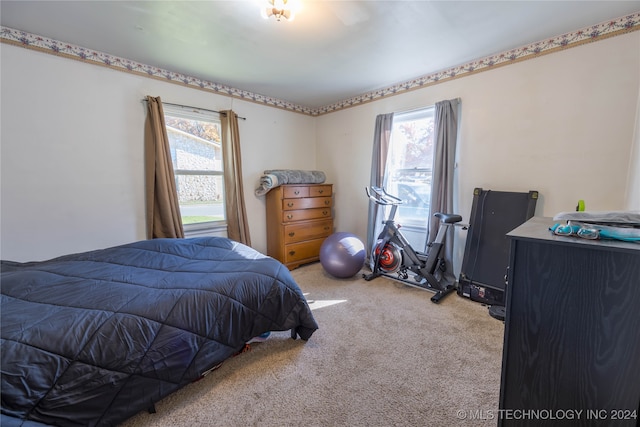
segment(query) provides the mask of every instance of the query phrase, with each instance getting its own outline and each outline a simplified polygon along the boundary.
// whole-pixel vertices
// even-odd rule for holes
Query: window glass
[[[221,140],[221,128],[219,114],[210,112],[164,104],[165,121],[170,147],[182,220],[186,232],[196,227],[221,225],[225,220],[223,162],[223,156]]]
[[[430,212],[430,201],[434,140],[434,107],[407,113],[395,113],[394,117],[386,170],[385,185],[388,192],[402,199],[404,203],[399,206],[396,216],[397,222],[403,226],[402,232],[416,250],[426,252],[428,227]]]

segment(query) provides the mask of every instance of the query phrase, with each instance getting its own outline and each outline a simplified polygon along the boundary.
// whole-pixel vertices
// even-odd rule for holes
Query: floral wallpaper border
[[[532,58],[549,53],[640,29],[640,11],[633,14],[525,46],[431,74],[361,95],[316,109],[302,106],[278,99],[195,78],[89,49],[6,27],[0,27],[0,41],[115,69],[159,79],[219,94],[309,115],[316,116],[337,111],[435,84],[463,76]]]

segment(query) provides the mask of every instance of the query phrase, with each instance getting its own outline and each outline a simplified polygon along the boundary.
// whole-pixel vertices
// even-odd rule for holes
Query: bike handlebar
[[[369,198],[376,203],[383,205],[398,205],[403,204],[403,200],[386,192],[384,188],[373,186],[371,188],[372,193],[370,192],[368,187],[365,187],[365,190]]]

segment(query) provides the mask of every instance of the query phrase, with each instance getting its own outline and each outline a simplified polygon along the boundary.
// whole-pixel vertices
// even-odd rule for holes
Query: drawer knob
[[[290,232],[288,235],[291,237],[293,237],[295,234],[295,232]]]
[[[295,251],[294,250],[290,250],[292,251],[289,251],[289,255],[291,256],[295,255]]]
[[[300,191],[299,190],[295,190],[294,193],[296,195],[300,194]]]
[[[288,219],[292,219],[293,217],[293,215],[289,214],[287,216]]]
[[[293,207],[294,205],[294,203],[292,202],[288,202],[287,206],[289,207]]]
[[[327,231],[331,228],[329,226],[325,226],[324,229],[324,230],[328,230]]]
[[[319,194],[321,194],[325,191],[324,190],[320,189],[319,192]]]
[[[326,210],[322,212],[324,214],[322,215],[326,215],[324,216],[328,215],[328,210],[327,212]]]
[[[325,202],[325,205],[329,205],[330,203],[330,201],[329,200],[325,200],[324,204]]]

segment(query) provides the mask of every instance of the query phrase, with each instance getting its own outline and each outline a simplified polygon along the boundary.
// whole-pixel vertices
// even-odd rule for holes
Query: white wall
[[[538,190],[541,196],[536,209],[536,215],[552,216],[560,212],[574,210],[579,199],[584,199],[588,210],[624,210],[628,192],[634,191],[628,182],[638,178],[629,178],[629,161],[632,151],[640,81],[640,32],[634,32],[469,76],[323,116],[318,119],[318,168],[326,170],[336,185],[337,231],[349,231],[365,238],[367,203],[364,188],[368,184],[375,118],[377,114],[404,111],[431,105],[443,99],[461,98],[461,124],[458,149],[458,212],[468,221],[475,187],[504,191],[521,191]]]
[[[20,261],[45,259],[55,256],[125,243],[145,238],[143,140],[146,106],[141,100],[147,95],[160,96],[164,101],[218,110],[231,108],[247,120],[239,122],[242,144],[243,175],[252,242],[256,249],[266,252],[266,230],[263,198],[256,198],[253,191],[264,169],[281,168],[313,169],[315,165],[315,118],[213,94],[158,80],[134,75],[14,46],[3,44],[1,48],[1,125],[1,258]]]
[[[240,122],[244,182],[252,242],[256,250],[266,251],[264,200],[252,193],[264,168],[323,169],[335,187],[336,231],[350,231],[364,238],[366,230],[367,201],[363,188],[368,184],[375,115],[427,106],[441,100],[461,97],[462,105],[459,151],[458,212],[468,220],[474,187],[508,191],[540,190],[537,214],[549,216],[575,208],[578,199],[585,199],[588,210],[625,209],[638,187],[638,151],[633,152],[640,85],[640,31],[630,33],[391,97],[316,118],[230,98],[9,45],[1,44],[1,258],[20,261],[44,259],[59,255],[120,244],[144,238],[143,128],[146,108],[140,100],[146,95],[161,96],[165,101],[218,110],[231,108],[248,120]]]

